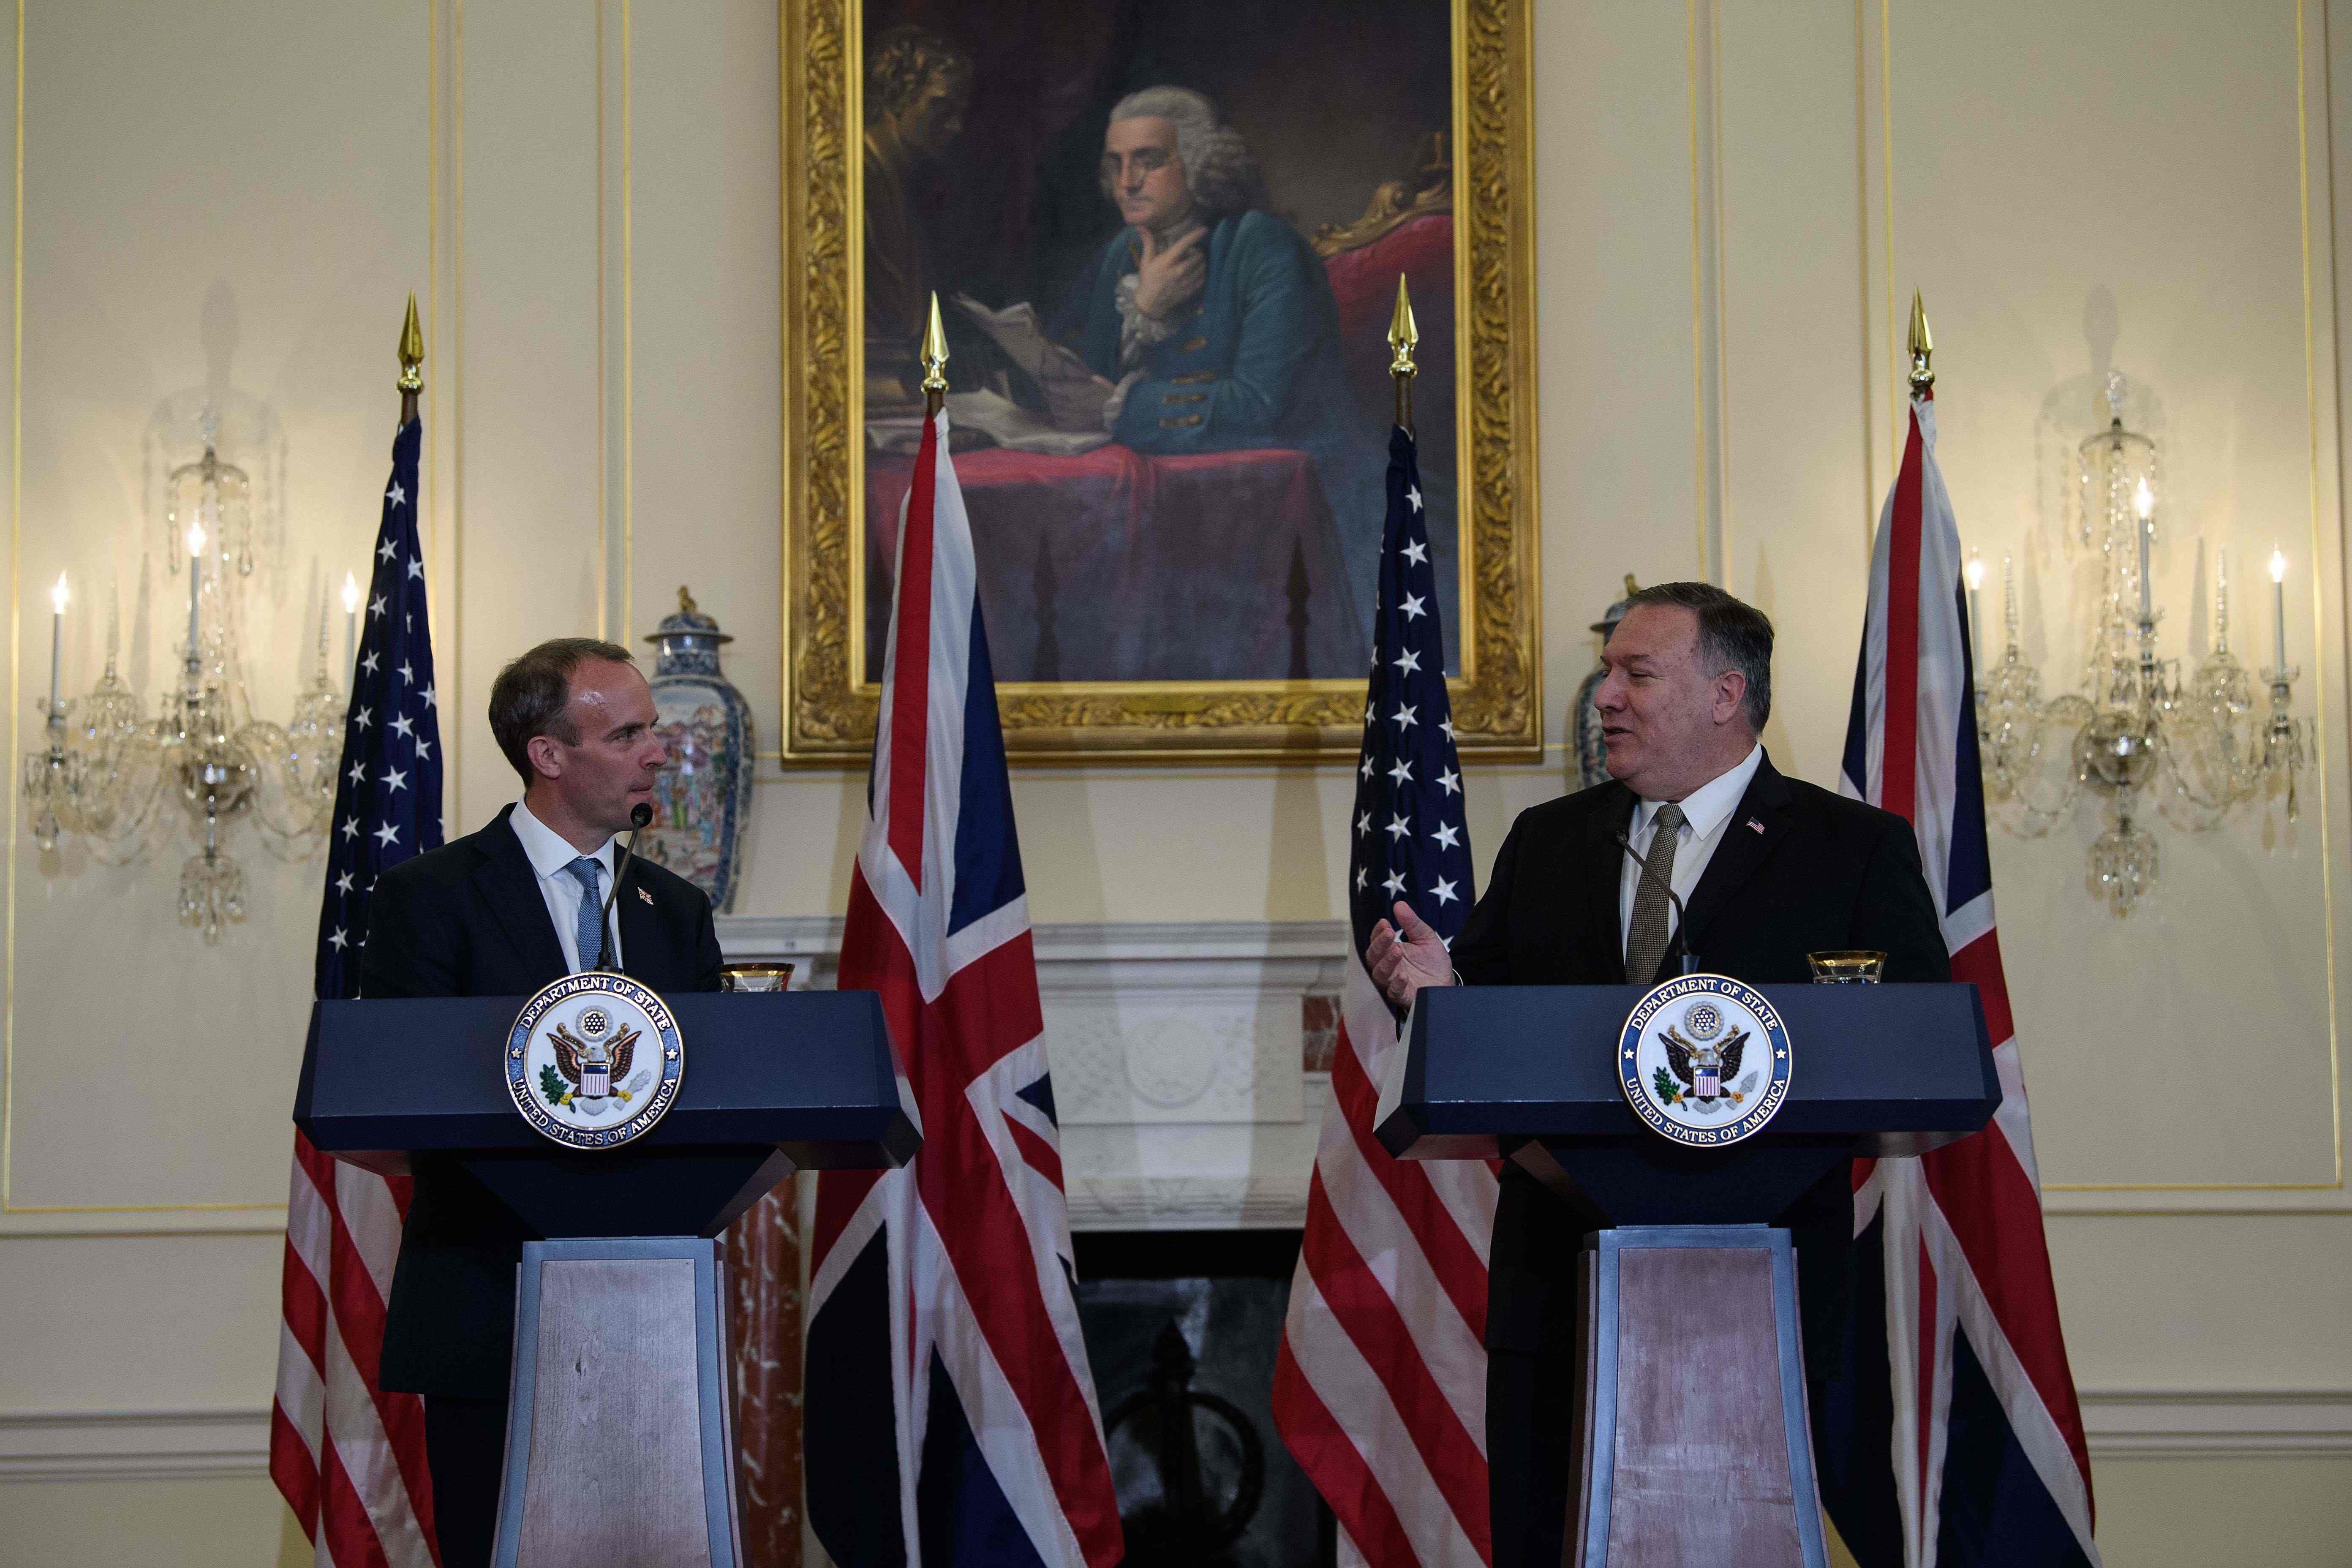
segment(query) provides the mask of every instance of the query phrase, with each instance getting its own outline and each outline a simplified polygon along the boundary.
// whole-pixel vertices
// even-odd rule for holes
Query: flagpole
[[[1400,272],[1397,300],[1387,339],[1392,350],[1392,360],[1389,369],[1396,387],[1395,421],[1409,436],[1414,433],[1410,384],[1417,372],[1412,354],[1418,341],[1417,327],[1408,297],[1405,274]]]

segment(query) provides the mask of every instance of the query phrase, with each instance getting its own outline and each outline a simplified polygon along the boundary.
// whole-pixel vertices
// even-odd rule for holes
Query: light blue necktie
[[[576,924],[576,946],[579,968],[583,971],[595,969],[602,952],[602,902],[598,890],[602,865],[592,858],[581,857],[563,868],[581,883],[583,890]]]

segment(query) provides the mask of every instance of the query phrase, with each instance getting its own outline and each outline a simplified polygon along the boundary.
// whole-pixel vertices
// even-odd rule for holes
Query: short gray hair
[[[1773,625],[1763,613],[1713,584],[1697,582],[1672,582],[1637,590],[1625,602],[1627,611],[1643,605],[1685,608],[1693,612],[1697,619],[1697,654],[1709,675],[1737,668],[1746,678],[1744,710],[1753,731],[1760,734],[1769,715],[1771,704],[1770,661],[1774,640]]]
[[[1262,174],[1244,137],[1220,119],[1214,101],[1199,92],[1170,84],[1142,89],[1121,99],[1110,111],[1109,122],[1145,118],[1164,119],[1175,129],[1178,154],[1191,195],[1199,205],[1213,211],[1239,212],[1262,205],[1265,200]],[[1112,180],[1106,174],[1099,183],[1106,197],[1112,195]]]
[[[568,746],[580,744],[580,728],[568,710],[571,678],[580,664],[593,659],[633,665],[632,651],[618,644],[593,638],[570,637],[545,641],[510,661],[497,676],[489,696],[488,715],[495,740],[528,786],[536,777],[527,750],[529,739],[548,733]]]

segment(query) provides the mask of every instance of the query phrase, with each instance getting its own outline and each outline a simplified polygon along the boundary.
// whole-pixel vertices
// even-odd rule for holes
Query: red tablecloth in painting
[[[1047,457],[988,447],[954,456],[979,560],[981,599],[997,680],[1092,681],[1360,678],[1368,646],[1346,584],[1335,526],[1311,457],[1284,448],[1149,458],[1116,443],[1078,457]],[[867,456],[866,679],[879,679],[899,513],[912,474],[912,458]]]

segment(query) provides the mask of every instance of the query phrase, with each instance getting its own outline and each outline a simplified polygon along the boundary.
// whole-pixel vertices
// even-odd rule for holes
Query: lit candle
[[[346,613],[346,634],[345,664],[348,677],[355,667],[356,611],[361,596],[361,591],[352,574],[347,571],[345,583],[341,590],[341,602]]]
[[[202,555],[205,541],[205,534],[201,523],[191,523],[185,537],[185,542],[189,552],[191,592],[187,639],[187,658],[192,665],[199,659],[199,598]]]
[[[50,594],[53,607],[52,656],[47,711],[53,718],[59,713],[59,672],[62,616],[69,596],[66,574],[62,571]]]
[[[1964,575],[1967,586],[1969,621],[1969,647],[1972,670],[1981,668],[1981,630],[1979,592],[1985,573],[1985,567],[1979,551],[1971,549],[1964,566]]]
[[[2287,561],[2282,551],[2275,548],[2268,563],[2274,590],[2274,673],[2283,675],[2287,667],[2284,583],[2287,571]]]
[[[2145,625],[2153,621],[2151,589],[2149,576],[2154,498],[2146,479],[2142,478],[2137,484],[2134,502],[2138,522],[2138,571],[2141,622]]]

